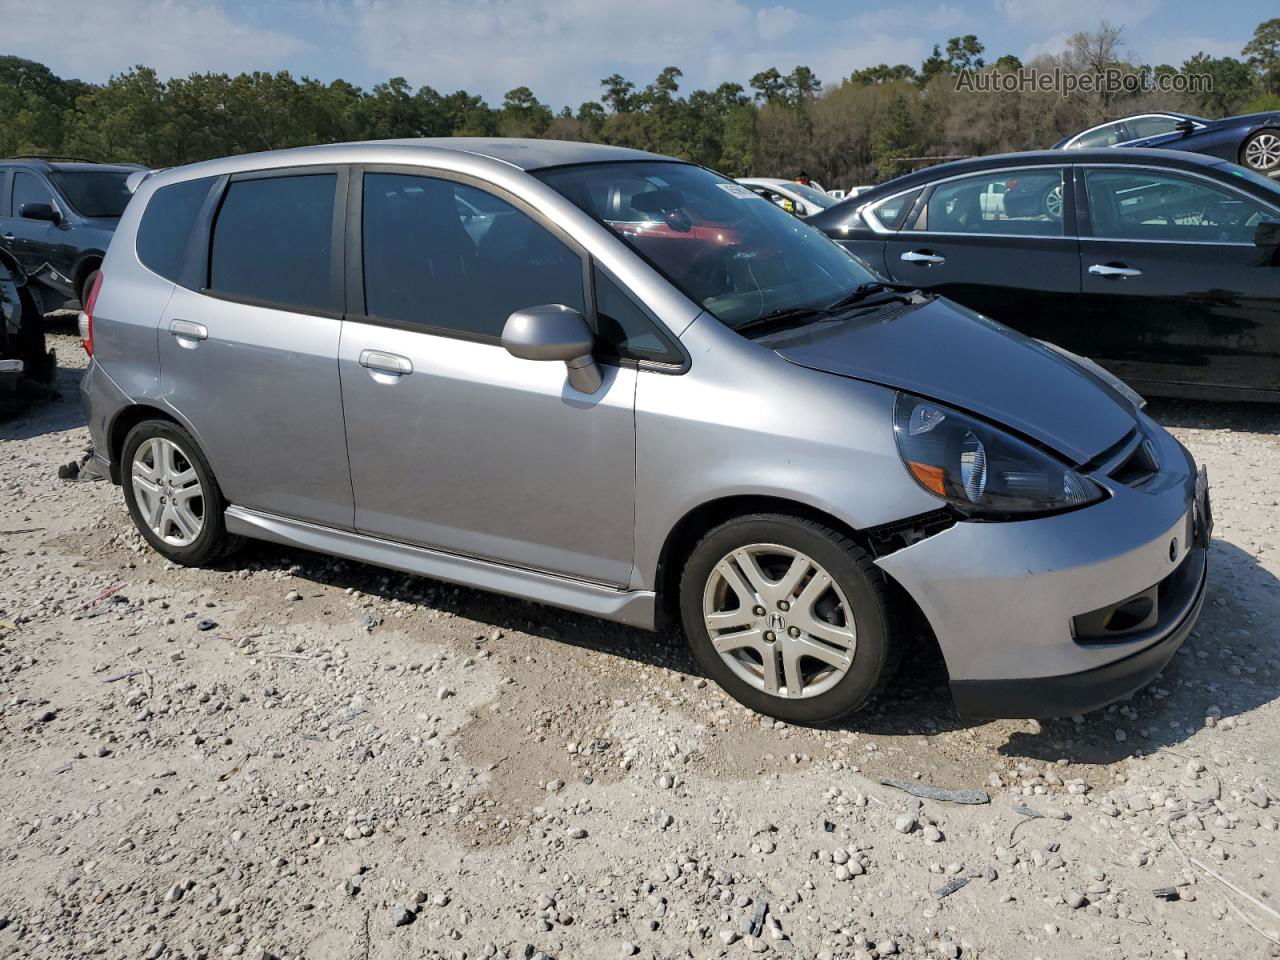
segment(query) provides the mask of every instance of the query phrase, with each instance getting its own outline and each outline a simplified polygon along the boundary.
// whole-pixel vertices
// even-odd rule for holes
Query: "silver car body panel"
[[[936,511],[944,505],[909,478],[892,437],[895,378],[856,369],[856,339],[823,364],[813,352],[791,359],[729,330],[679,291],[615,235],[524,169],[559,164],[666,157],[592,145],[460,139],[343,144],[236,157],[156,173],[140,183],[108,253],[95,318],[95,353],[82,385],[100,458],[109,458],[112,425],[133,406],[165,411],[197,436],[229,498],[228,527],[235,532],[523,597],[643,627],[654,627],[662,550],[684,517],[731,497],[769,498],[801,505],[857,532]],[[156,189],[187,179],[278,168],[346,165],[414,167],[471,178],[514,196],[569,237],[645,305],[689,359],[681,369],[601,364],[605,385],[589,398],[568,387],[564,364],[514,359],[499,346],[353,320],[305,316],[220,300],[177,287],[140,264],[133,245],[141,212]],[[1109,500],[1060,516],[1006,523],[962,523],[878,559],[881,567],[913,597],[934,628],[954,679],[1050,676],[1123,659],[1135,645],[1120,643],[1086,649],[1070,637],[1070,619],[1154,584],[1169,567],[1169,537],[1188,522],[1190,460],[1175,440],[1144,419],[1160,450],[1162,472],[1141,491],[1109,484]],[[366,350],[406,358],[413,372],[399,376],[359,364]],[[176,318],[207,327],[209,338],[186,345],[167,328]],[[1033,393],[1006,414],[1031,429],[1042,414]],[[1070,453],[1093,453],[1072,442]]]
[[[1072,618],[1125,599],[1156,584],[1176,569],[1194,547],[1189,517],[1196,475],[1188,455],[1178,442],[1143,415],[1142,420],[1163,469],[1137,489],[1116,483],[1100,471],[1092,477],[1109,489],[1109,499],[1090,507],[1054,516],[1004,523],[959,523],[938,534],[880,559],[877,563],[911,594],[935,629],[952,680],[1035,678],[1081,672],[1124,658],[1163,639],[1159,634],[1128,641],[1083,646],[1072,635]]]

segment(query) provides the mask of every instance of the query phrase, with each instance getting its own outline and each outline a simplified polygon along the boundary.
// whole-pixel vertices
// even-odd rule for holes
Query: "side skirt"
[[[229,533],[320,552],[435,579],[533,601],[650,630],[655,626],[656,597],[653,591],[627,591],[600,584],[404,544],[281,517],[233,505],[224,512]]]

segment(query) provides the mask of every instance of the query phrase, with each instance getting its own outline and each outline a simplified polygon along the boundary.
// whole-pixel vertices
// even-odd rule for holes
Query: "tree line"
[[[985,47],[974,34],[950,38],[917,66],[882,63],[825,83],[803,64],[785,73],[774,67],[751,76],[747,87],[735,82],[681,93],[682,70],[670,65],[643,87],[617,73],[602,79],[600,98],[556,111],[523,85],[508,91],[498,106],[464,90],[446,93],[396,77],[366,90],[340,79],[329,83],[281,72],[203,73],[165,80],[141,64],[98,85],[59,77],[42,64],[15,56],[0,56],[0,155],[39,154],[172,166],[220,156],[322,142],[407,137],[494,135],[586,140],[638,148],[688,159],[733,176],[793,176],[803,170],[830,188],[885,179],[927,159],[1047,147],[1067,133],[1133,112],[1163,109],[1218,116],[1280,108],[1280,17],[1261,22],[1238,58],[1195,54],[1179,67],[1132,62],[1120,28],[1107,24],[1071,37],[1062,51],[1037,57],[1026,68],[1098,73],[1114,68],[1145,78],[1180,71],[1209,76],[1209,88],[1193,92],[1122,90],[977,92],[955,82],[962,71],[1020,72],[1025,65],[1007,53],[988,63]]]

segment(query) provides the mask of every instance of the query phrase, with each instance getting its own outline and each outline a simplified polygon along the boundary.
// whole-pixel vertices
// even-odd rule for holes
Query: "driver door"
[[[1253,245],[1254,226],[1261,220],[1280,220],[1280,212],[1210,179],[1191,174],[1125,165],[1080,167],[1078,188],[1086,191],[1088,218],[1080,237],[1081,341],[1077,351],[1095,359],[1141,390],[1160,384],[1153,392],[1195,395],[1196,388],[1280,389],[1275,357],[1280,355],[1280,269],[1271,253]]]

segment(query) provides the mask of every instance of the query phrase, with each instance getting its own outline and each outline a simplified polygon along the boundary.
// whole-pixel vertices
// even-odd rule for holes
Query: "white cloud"
[[[443,90],[463,88],[497,99],[508,88],[525,84],[547,102],[572,104],[600,96],[600,78],[618,71],[641,86],[668,64],[683,69],[682,90],[715,86],[727,79],[745,83],[753,73],[773,65],[785,73],[798,64],[808,64],[824,82],[835,83],[859,67],[881,62],[918,63],[928,48],[916,35],[923,24],[943,30],[962,20],[956,8],[945,4],[923,9],[886,8],[846,16],[818,17],[786,4],[757,8],[739,0],[564,0],[550,5],[507,0],[356,0],[350,28],[367,73],[377,76],[402,75],[414,85],[426,83]]]
[[[1150,18],[1159,8],[1161,0],[1127,0],[1122,5],[1111,0],[1009,0],[994,0],[993,6],[997,15],[1011,23],[1051,33],[1071,33],[1096,29],[1105,20],[1116,26],[1132,27]]]
[[[138,63],[154,67],[162,78],[202,71],[230,72],[281,68],[282,61],[307,49],[308,44],[300,38],[233,18],[215,4],[191,0],[59,0],[55,8],[26,0],[0,0],[0,23],[4,51],[44,63],[60,75],[99,82]]]

